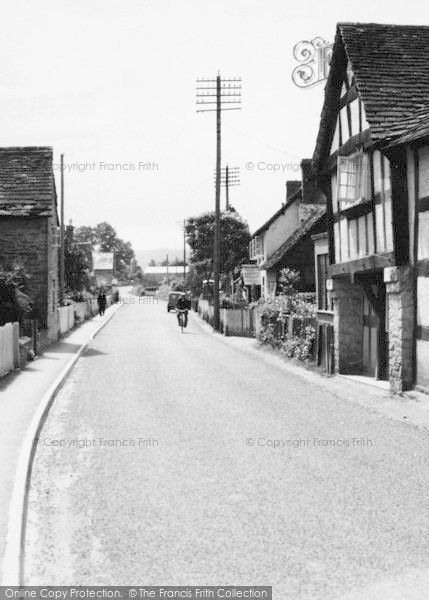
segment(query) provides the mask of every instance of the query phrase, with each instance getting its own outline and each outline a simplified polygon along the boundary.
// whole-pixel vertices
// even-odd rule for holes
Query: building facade
[[[300,272],[301,276],[300,286],[302,291],[315,291],[315,280],[312,235],[325,229],[326,200],[322,192],[316,187],[311,168],[311,160],[305,158],[301,163],[302,181],[287,181],[286,201],[282,206],[269,220],[252,235],[249,248],[250,259],[255,261],[260,271],[260,283],[262,296],[271,297],[276,294],[279,275],[282,268],[289,267]]]
[[[50,147],[10,147],[0,149],[0,260],[4,265],[16,263],[22,264],[30,277],[29,286],[29,294],[33,302],[33,315],[37,320],[43,336],[50,342],[58,338],[58,325],[57,312],[59,285],[59,227],[53,166],[53,153]]]
[[[425,307],[429,300],[427,272],[429,223],[426,217],[429,192],[429,155],[422,126],[429,113],[428,93],[429,27],[421,27],[344,23],[338,25],[313,163],[319,184],[327,198],[329,273],[328,287],[333,303],[335,366],[337,373],[363,374],[390,381],[391,390],[397,392],[408,389],[416,384],[427,386],[429,379],[428,329],[429,321]]]

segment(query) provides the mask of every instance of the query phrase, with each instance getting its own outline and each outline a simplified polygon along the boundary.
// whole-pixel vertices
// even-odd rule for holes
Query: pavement
[[[0,537],[0,582],[2,579],[2,568],[7,539],[7,535],[10,515],[10,505],[13,494],[17,471],[24,441],[42,400],[45,399],[54,382],[60,383],[61,375],[82,347],[90,341],[94,335],[119,309],[121,305],[113,305],[107,309],[103,317],[97,316],[75,328],[58,342],[50,345],[46,351],[31,362],[23,369],[15,371],[0,380],[0,472],[2,476],[0,490],[0,531],[4,533]]]
[[[126,305],[90,344],[56,398],[38,440],[30,487],[24,563],[24,583],[31,585],[273,585],[273,598],[301,600],[424,600],[429,584],[427,541],[428,512],[426,508],[428,431],[416,416],[405,419],[409,399],[400,399],[402,418],[387,406],[380,410],[373,397],[388,402],[384,391],[338,378],[326,379],[252,347],[253,342],[214,334],[193,314],[183,335],[163,303]]]
[[[293,374],[302,379],[327,391],[341,399],[359,404],[374,412],[396,420],[422,428],[429,429],[429,395],[414,390],[395,395],[390,393],[388,382],[377,381],[372,378],[363,376],[347,376],[343,375],[327,376],[311,367],[306,367],[303,362],[292,359],[284,359],[277,350],[258,344],[255,339],[243,337],[228,337],[213,332],[212,327],[203,321],[201,325],[205,332],[214,336],[223,343],[247,353],[264,362],[281,370],[285,373]]]

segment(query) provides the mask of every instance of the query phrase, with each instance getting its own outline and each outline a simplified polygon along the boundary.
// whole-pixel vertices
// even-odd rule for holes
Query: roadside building
[[[315,184],[311,169],[311,160],[305,158],[301,163],[302,181],[288,181],[286,185],[286,201],[274,215],[252,235],[249,247],[250,259],[255,261],[259,268],[260,274],[261,296],[270,297],[276,294],[279,275],[282,268],[289,267],[301,273],[300,291],[315,291],[314,258],[312,236],[326,229],[325,217],[326,209],[324,196]]]
[[[233,298],[239,301],[252,302],[256,301],[260,298],[261,294],[260,274],[259,267],[255,264],[244,264],[236,269],[235,278],[233,282]]]
[[[169,265],[169,266],[163,265],[165,266],[146,266],[143,271],[143,283],[146,288],[156,288],[163,284],[169,283],[175,280],[179,280],[184,278],[188,272],[189,268],[186,266]]]
[[[114,276],[114,252],[93,252],[92,255],[94,277],[96,282],[97,287],[110,288],[112,287]]]
[[[429,71],[429,27],[340,23],[337,30],[313,162],[319,185],[327,199],[329,266],[328,288],[333,302],[335,365],[337,373],[364,374],[389,381],[392,391],[402,391],[415,385],[429,386],[429,207]]]
[[[41,334],[41,343],[57,339],[58,335],[57,309],[59,284],[59,239],[56,194],[53,167],[53,153],[51,147],[0,147],[0,261],[5,265],[17,262],[23,265],[26,271],[30,275],[29,292],[33,302],[33,316],[37,319]]]

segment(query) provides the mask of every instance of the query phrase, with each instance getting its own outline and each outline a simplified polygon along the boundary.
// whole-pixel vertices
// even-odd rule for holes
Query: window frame
[[[357,152],[347,156],[338,156],[337,165],[337,199],[338,211],[342,212],[357,205],[365,203],[371,200],[370,158],[368,154],[363,152]],[[347,165],[350,169],[344,169]],[[346,181],[343,180],[345,175]],[[346,191],[344,194],[344,187]]]

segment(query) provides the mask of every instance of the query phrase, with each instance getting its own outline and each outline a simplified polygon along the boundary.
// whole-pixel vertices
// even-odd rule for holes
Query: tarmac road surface
[[[427,534],[427,431],[392,420],[334,396],[330,392],[230,346],[200,326],[198,317],[192,314],[187,331],[182,335],[174,313],[167,314],[166,305],[139,304],[125,305],[95,339],[55,401],[39,441],[32,476],[25,559],[25,577],[27,585],[272,585],[274,599],[423,600],[429,581]]]

